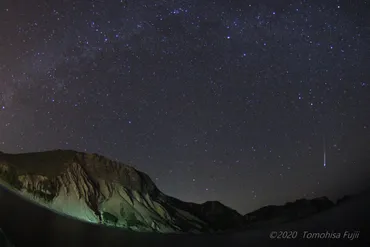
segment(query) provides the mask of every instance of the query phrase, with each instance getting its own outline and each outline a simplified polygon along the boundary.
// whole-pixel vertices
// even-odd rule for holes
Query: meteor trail
[[[323,151],[324,157],[323,166],[326,167],[326,150],[325,137],[323,137]]]

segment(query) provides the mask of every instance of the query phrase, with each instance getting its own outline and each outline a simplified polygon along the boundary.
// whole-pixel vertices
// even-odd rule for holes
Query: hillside
[[[369,223],[370,219],[370,191],[363,194],[354,196],[350,199],[322,212],[294,221],[281,224],[266,226],[262,228],[255,227],[251,229],[223,234],[167,234],[147,233],[130,231],[115,227],[106,227],[100,224],[91,224],[60,215],[38,206],[5,189],[0,187],[0,225],[9,241],[16,247],[40,246],[57,247],[80,247],[85,246],[94,247],[107,246],[111,247],[134,246],[173,246],[180,247],[210,246],[214,247],[219,246],[247,247],[262,246],[308,246],[336,246],[370,246],[370,227]],[[302,237],[305,231],[322,233],[327,231],[340,233],[344,235],[345,231],[353,232],[360,231],[360,237],[352,240],[345,237],[338,239],[310,239]],[[282,239],[271,239],[269,234],[273,231],[298,231],[297,238],[288,240]]]
[[[287,202],[286,204],[277,206],[278,205],[272,205],[266,206],[245,215],[246,225],[250,228],[255,228],[261,226],[268,225],[270,226],[276,224],[289,222],[299,220],[332,208],[336,205],[326,197],[320,197],[309,200],[307,199],[300,199],[293,202]]]
[[[178,232],[211,232],[238,228],[245,222],[242,215],[218,202],[207,202],[203,204],[187,203],[163,194],[146,174],[139,171],[130,166],[110,160],[100,155],[83,153],[69,150],[57,150],[37,153],[13,154],[0,153],[0,184],[40,205],[57,212],[88,222],[118,227],[141,232],[160,232],[165,233]]]

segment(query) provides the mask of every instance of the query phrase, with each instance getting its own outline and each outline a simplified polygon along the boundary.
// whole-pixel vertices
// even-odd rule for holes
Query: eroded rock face
[[[12,154],[0,153],[0,183],[39,204],[57,212],[90,222],[140,231],[175,232],[203,232],[220,230],[220,223],[228,222],[224,227],[233,227],[239,224],[243,217],[233,210],[229,209],[221,204],[214,202],[203,204],[186,203],[165,195],[157,188],[148,175],[138,171],[132,167],[105,158],[96,154],[88,154],[71,151],[56,150],[42,153]]]

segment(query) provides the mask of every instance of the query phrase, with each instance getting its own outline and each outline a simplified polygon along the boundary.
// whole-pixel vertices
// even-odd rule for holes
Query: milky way
[[[71,149],[101,154],[132,165],[149,174],[163,192],[187,201],[218,200],[244,213],[267,204],[278,204],[303,197],[332,196],[355,191],[370,174],[370,62],[370,3],[366,1],[184,1],[49,1],[18,1],[2,0],[0,6],[0,149],[5,152],[29,152],[56,149]],[[323,136],[326,142],[323,154]],[[327,161],[324,167],[323,155]]]

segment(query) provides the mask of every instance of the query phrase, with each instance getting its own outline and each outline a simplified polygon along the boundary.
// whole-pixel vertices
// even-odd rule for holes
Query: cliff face
[[[80,153],[79,152],[58,150],[39,153],[15,154],[0,153],[0,184],[28,198],[34,202],[57,212],[77,218],[81,220],[139,231],[180,232],[205,232],[223,229],[220,225],[228,222],[227,226],[232,228],[239,224],[244,218],[236,212],[218,203],[215,207],[214,203],[202,204],[186,203],[164,195],[155,185],[147,175],[129,166],[107,159],[100,155]],[[225,212],[232,213],[233,219],[219,217]]]

